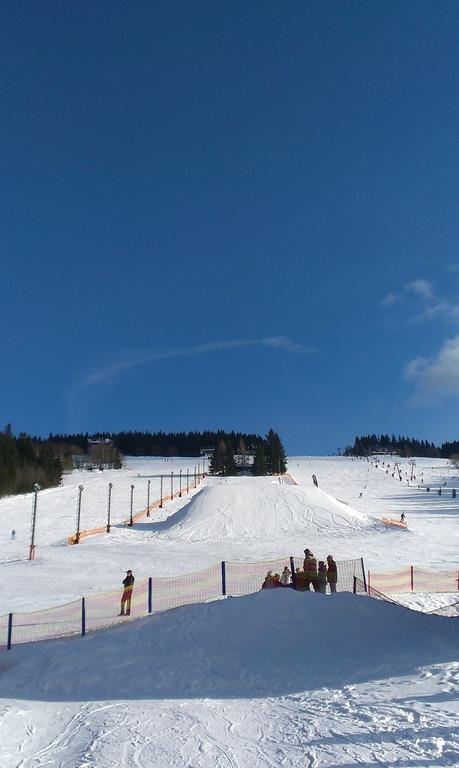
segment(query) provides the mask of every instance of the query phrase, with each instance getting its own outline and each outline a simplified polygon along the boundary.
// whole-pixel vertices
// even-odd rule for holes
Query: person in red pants
[[[130,616],[131,603],[133,588],[135,580],[131,569],[126,572],[126,576],[122,583],[123,585],[123,593],[121,599],[121,603],[120,616]]]

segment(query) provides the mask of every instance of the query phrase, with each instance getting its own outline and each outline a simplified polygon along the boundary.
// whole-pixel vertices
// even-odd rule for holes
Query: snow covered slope
[[[85,638],[17,648],[0,658],[0,694],[2,698],[0,762],[3,768],[28,768],[45,765],[66,768],[111,768],[115,766],[218,766],[340,766],[352,764],[453,765],[453,756],[458,754],[457,712],[452,683],[457,674],[456,656],[459,643],[459,622],[420,615],[395,606],[348,594],[329,596],[278,590],[215,603],[183,608]]]
[[[287,536],[298,537],[300,541],[306,536],[321,534],[341,536],[357,535],[372,524],[365,515],[337,501],[314,487],[309,488],[281,483],[278,478],[274,480],[263,478],[239,478],[215,479],[210,478],[206,487],[193,497],[189,503],[163,523],[155,526],[159,536],[186,541],[224,542],[225,538],[240,541],[249,540],[270,540]]]

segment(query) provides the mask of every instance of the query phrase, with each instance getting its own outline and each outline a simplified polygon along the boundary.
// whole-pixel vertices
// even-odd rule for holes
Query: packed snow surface
[[[399,607],[348,594],[329,596],[285,590],[264,591],[251,596],[178,609],[82,639],[44,643],[33,649],[20,646],[1,658],[0,694],[5,702],[1,722],[3,767],[40,765],[109,767],[139,765],[211,766],[315,765],[434,765],[453,765],[459,753],[458,710],[453,691],[458,675],[457,655],[459,622],[417,614]]]
[[[340,503],[314,487],[302,487],[278,481],[268,481],[264,478],[229,478],[222,480],[213,480],[180,511],[157,526],[158,535],[163,538],[194,542],[220,543],[227,539],[237,541],[270,540],[287,536],[297,536],[299,541],[313,533],[321,535],[348,535],[357,534],[371,524],[366,515]]]
[[[458,706],[457,697],[459,677],[457,620],[419,614],[362,596],[305,594],[280,590],[178,609],[86,637],[16,647],[0,655],[0,768],[110,768],[124,766],[192,768],[313,767],[347,768],[351,766],[459,766]],[[459,546],[459,499],[451,494],[459,485],[458,470],[441,460],[417,459],[414,475],[408,461],[401,460],[402,481],[394,471],[394,457],[381,459],[379,465],[345,458],[290,457],[289,478],[206,479],[204,484],[177,499],[181,469],[184,489],[187,468],[192,476],[197,459],[128,459],[124,470],[92,473],[77,471],[64,477],[63,486],[38,493],[36,561],[27,561],[33,495],[0,499],[0,613],[41,609],[87,595],[118,588],[127,568],[132,568],[137,579],[198,571],[222,560],[259,561],[300,554],[307,545],[322,559],[330,552],[338,559],[364,558],[366,567],[378,572],[409,565],[444,570],[456,569]],[[105,525],[108,482],[112,482],[112,532],[84,540],[79,546],[69,546],[66,538],[74,532],[79,487],[82,483],[82,529]],[[164,494],[170,493],[170,471],[174,471],[174,500],[129,528],[121,523],[129,517],[130,489],[134,485],[134,514],[146,507],[148,479],[152,501],[159,497],[162,474]],[[457,595],[403,595],[414,607],[426,610],[457,600]],[[387,529],[381,517],[398,517],[405,512],[408,530]],[[312,473],[318,477],[319,489],[312,486]]]

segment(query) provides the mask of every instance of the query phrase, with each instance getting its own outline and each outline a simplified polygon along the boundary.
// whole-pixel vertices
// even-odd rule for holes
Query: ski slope
[[[0,768],[111,768],[115,766],[203,767],[322,766],[345,768],[352,765],[442,766],[459,764],[457,620],[426,616],[352,595],[326,596],[279,590],[205,605],[189,606],[85,637],[18,647],[0,655]],[[188,496],[170,502],[130,528],[119,524],[129,516],[130,486],[134,483],[134,514],[146,506],[147,479],[151,480],[151,500],[159,496],[159,475],[195,467],[196,460],[128,459],[124,470],[98,473],[75,472],[65,477],[63,486],[38,493],[37,560],[27,561],[32,495],[0,499],[0,612],[35,610],[102,591],[118,589],[128,567],[140,578],[194,572],[222,560],[251,561],[301,554],[308,545],[320,559],[332,552],[338,560],[364,556],[366,567],[387,571],[408,564],[447,570],[456,567],[459,544],[459,500],[451,498],[451,489],[459,484],[457,470],[441,461],[417,460],[418,480],[409,483],[410,465],[402,461],[402,483],[383,467],[346,458],[290,457],[289,471],[296,485],[284,478],[209,478]],[[108,482],[113,482],[112,531],[69,547],[65,541],[74,528],[79,483],[83,484],[82,528],[104,525]],[[425,595],[404,596],[423,611],[453,600],[455,596]],[[381,516],[398,517],[405,511],[408,530],[389,530],[380,523]],[[428,493],[417,485],[421,479],[435,490]],[[312,486],[311,474],[318,476],[319,488]],[[18,538],[9,540],[13,526]]]
[[[454,765],[459,753],[458,710],[455,694],[458,675],[459,622],[414,613],[399,607],[348,594],[333,597],[276,590],[231,600],[182,608],[86,638],[40,644],[32,654],[27,647],[13,649],[0,673],[0,693],[3,703],[0,725],[2,767],[47,765],[77,768],[105,768],[139,766],[218,767],[391,765]]]

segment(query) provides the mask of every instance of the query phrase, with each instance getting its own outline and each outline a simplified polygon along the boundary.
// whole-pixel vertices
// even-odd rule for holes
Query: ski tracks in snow
[[[459,664],[446,664],[423,669],[413,678],[394,678],[274,698],[221,700],[217,699],[162,700],[62,704],[39,702],[8,702],[0,714],[0,764],[6,768],[151,768],[288,768],[347,768],[351,766],[402,766],[416,768],[420,765],[455,766],[459,760],[459,706],[458,702]],[[9,744],[8,753],[1,747]]]

